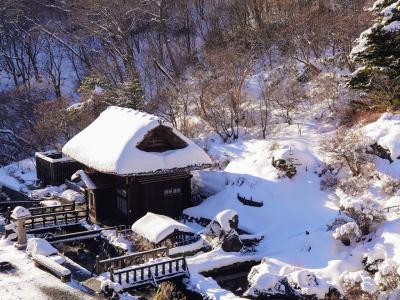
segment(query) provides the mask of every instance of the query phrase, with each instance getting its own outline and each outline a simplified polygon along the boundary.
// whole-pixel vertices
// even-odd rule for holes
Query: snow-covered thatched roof
[[[90,125],[66,143],[62,150],[64,154],[78,161],[83,164],[100,172],[121,175],[143,174],[158,173],[178,169],[198,169],[203,168],[211,164],[211,160],[205,152],[192,141],[173,128],[171,124],[161,121],[160,117],[130,109],[111,106],[100,114],[100,116]],[[172,133],[182,140],[186,145],[184,148],[159,152],[148,152],[140,150],[136,147],[143,141],[147,133],[160,126],[161,122],[163,126],[171,129]]]
[[[185,232],[190,233],[194,233],[191,228],[169,217],[162,215],[152,213],[148,212],[147,214],[135,222],[132,226],[132,231],[137,234],[145,238],[149,241],[157,244],[163,240],[175,231]]]

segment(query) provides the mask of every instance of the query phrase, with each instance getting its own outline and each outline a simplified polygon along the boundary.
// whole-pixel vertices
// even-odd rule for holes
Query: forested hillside
[[[0,140],[0,165],[30,155],[36,150],[50,148],[60,145],[89,123],[107,106],[111,104],[136,108],[161,115],[189,136],[196,137],[202,134],[216,133],[223,141],[232,141],[244,135],[265,138],[273,129],[276,118],[289,124],[296,122],[296,114],[306,106],[330,98],[330,109],[340,123],[342,118],[352,118],[344,105],[337,105],[337,101],[354,102],[362,106],[365,101],[356,93],[350,93],[338,87],[346,85],[343,75],[349,75],[357,69],[356,62],[350,56],[355,39],[373,23],[373,14],[365,8],[370,4],[363,0],[328,1],[314,0],[297,0],[209,1],[205,0],[179,1],[99,0],[41,1],[3,0],[0,5]]]
[[[0,288],[7,299],[58,299],[48,296],[41,282],[76,293],[89,293],[80,285],[94,278],[100,287],[96,297],[101,293],[121,299],[139,299],[144,291],[150,299],[212,299],[254,299],[396,300],[400,295],[400,0],[19,0],[1,0],[0,5],[0,193],[4,213],[0,215],[0,260],[6,260],[18,270],[0,274]],[[44,205],[31,210],[18,206],[13,211],[28,211],[29,215],[16,216],[17,224],[29,219],[34,228],[35,211],[42,211],[37,223],[48,223],[60,233],[58,214],[68,223],[69,205],[81,207],[72,221],[77,225],[79,212],[87,216],[78,222],[90,232],[96,231],[96,240],[108,239],[92,247],[77,242],[70,266],[82,265],[91,277],[66,285],[33,266],[31,260],[14,247],[14,239],[26,238],[21,225],[14,227],[6,223],[14,219],[9,204],[21,197],[36,201],[16,201],[12,204]],[[178,253],[174,274],[187,277],[182,282],[157,284],[157,275],[172,276],[172,262],[163,260]],[[108,241],[121,249],[123,255],[105,272],[109,259],[112,255]],[[153,286],[137,290],[139,268]],[[58,243],[52,233],[39,236],[28,234],[28,242],[42,238]],[[60,168],[60,181],[46,179]],[[96,268],[86,262],[85,254],[92,255]],[[149,255],[151,249],[162,252],[160,257]],[[74,237],[80,238],[87,233],[73,231]],[[16,227],[19,236],[7,232]],[[73,239],[68,232],[65,244]],[[71,166],[68,175],[63,166]]]

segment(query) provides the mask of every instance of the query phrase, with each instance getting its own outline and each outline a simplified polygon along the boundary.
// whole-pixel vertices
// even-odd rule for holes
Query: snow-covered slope
[[[359,242],[354,246],[345,246],[333,237],[333,231],[327,228],[339,214],[337,196],[334,190],[321,191],[319,172],[328,161],[319,147],[320,143],[330,137],[335,131],[329,133],[319,129],[318,124],[303,124],[303,129],[300,137],[297,126],[289,126],[273,137],[266,140],[241,141],[227,147],[219,145],[210,150],[222,153],[231,159],[225,170],[226,181],[222,181],[217,189],[214,182],[208,179],[207,171],[202,171],[198,178],[203,183],[212,182],[213,190],[217,192],[198,206],[186,209],[185,213],[191,216],[211,219],[220,212],[226,209],[233,209],[239,213],[239,227],[253,234],[260,234],[265,237],[254,255],[264,257],[263,262],[252,271],[253,275],[249,276],[251,287],[247,293],[252,296],[267,290],[271,287],[279,287],[279,280],[286,278],[295,286],[299,286],[298,294],[313,294],[322,299],[332,286],[342,292],[344,281],[363,279],[365,287],[375,280],[370,275],[352,272],[360,272],[365,268],[361,261],[365,255],[373,255],[377,249],[383,249],[385,258],[400,262],[400,238],[400,227],[397,214],[391,213],[387,215],[388,220],[372,236]],[[386,146],[392,150],[397,139],[392,139],[400,130],[391,131],[397,123],[398,116],[383,115],[381,119],[359,130],[368,129],[368,134],[376,140],[391,140]],[[297,174],[292,178],[279,178],[279,173],[272,163],[272,157],[288,159],[292,157],[297,165]],[[384,198],[378,187],[383,183],[378,179],[373,180],[367,194],[385,207],[399,204],[398,196]],[[375,162],[378,170],[380,165],[385,164],[383,176],[388,173],[397,174],[393,170],[398,169],[398,160],[391,164],[376,156]],[[188,261],[199,271],[212,268],[211,260],[196,258]],[[237,194],[265,203],[260,208],[243,205],[237,198]],[[225,265],[246,259],[241,255],[225,254]],[[221,265],[225,253],[219,253],[217,266]],[[214,177],[216,173],[209,173],[210,178]],[[228,149],[236,149],[232,153]]]

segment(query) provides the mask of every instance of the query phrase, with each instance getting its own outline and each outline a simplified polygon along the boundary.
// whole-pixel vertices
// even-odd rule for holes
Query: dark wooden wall
[[[171,174],[164,176],[153,176],[136,178],[130,187],[129,200],[132,212],[131,218],[136,220],[149,212],[166,215],[175,219],[181,215],[183,209],[188,207],[190,205],[191,195],[191,174]],[[170,188],[180,188],[182,193],[178,196],[168,197],[164,197],[164,190]]]
[[[83,168],[83,165],[76,161],[68,160],[69,161],[51,162],[46,160],[40,157],[36,157],[36,164],[37,178],[41,180],[45,185],[59,185],[63,184],[66,179],[70,179],[73,174],[78,170]]]
[[[96,205],[96,216],[98,221],[114,220],[119,224],[131,224],[148,212],[166,215],[175,218],[180,216],[183,209],[190,206],[191,196],[191,177],[190,173],[184,173],[176,174],[146,176],[136,177],[123,177],[104,175],[105,178],[113,183],[113,187],[101,188],[94,190]],[[128,214],[124,215],[117,207],[116,188],[126,189],[127,193]],[[181,194],[176,196],[168,197],[164,197],[164,190],[170,188],[181,188]]]

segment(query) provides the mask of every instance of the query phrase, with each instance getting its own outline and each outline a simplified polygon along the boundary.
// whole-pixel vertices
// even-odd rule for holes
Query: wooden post
[[[110,279],[113,283],[114,281],[114,268],[115,267],[111,266],[110,271]]]
[[[99,255],[96,255],[96,259],[95,270],[97,275],[101,274],[100,273],[100,259]]]
[[[18,249],[24,249],[26,246],[27,242],[25,224],[25,219],[23,218],[16,220],[17,226],[18,241],[17,242],[15,245]]]

